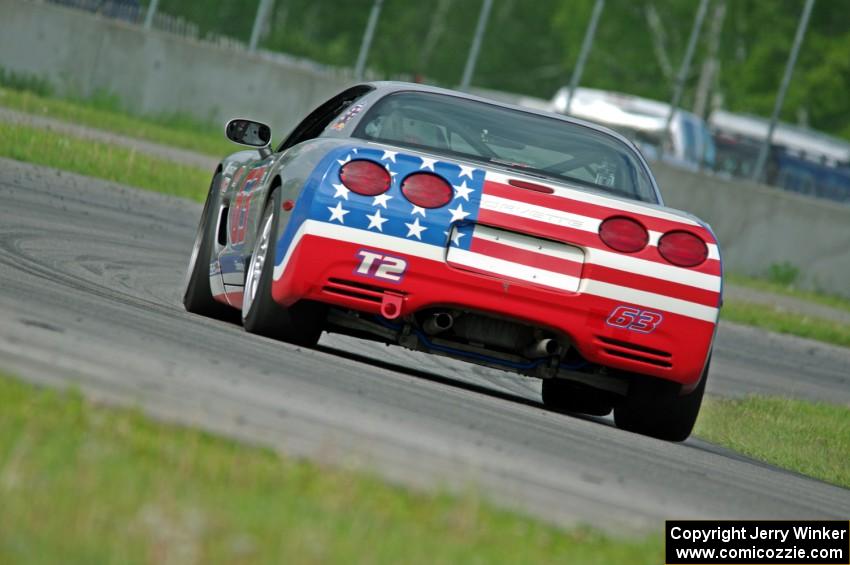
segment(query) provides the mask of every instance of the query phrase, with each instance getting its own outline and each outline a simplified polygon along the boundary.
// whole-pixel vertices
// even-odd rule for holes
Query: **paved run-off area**
[[[559,522],[580,521],[615,530],[657,530],[663,518],[710,517],[770,518],[845,517],[850,513],[850,491],[752,461],[694,438],[683,444],[670,444],[615,430],[608,420],[583,419],[545,411],[539,404],[539,382],[337,336],[324,336],[320,350],[304,350],[247,334],[239,327],[186,314],[179,303],[182,280],[200,209],[197,204],[6,160],[0,162],[0,367],[33,381],[57,385],[76,384],[93,397],[139,406],[159,417],[193,424],[296,454],[373,470],[392,479],[419,486],[475,487],[497,500]],[[709,388],[711,393],[734,395],[757,392],[850,404],[850,351],[731,325],[724,325],[719,332]]]

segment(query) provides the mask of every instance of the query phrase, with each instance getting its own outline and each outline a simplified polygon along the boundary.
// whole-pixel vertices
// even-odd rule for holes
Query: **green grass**
[[[0,88],[0,106],[35,115],[44,116],[108,131],[165,145],[187,149],[217,157],[232,153],[235,146],[224,138],[223,129],[183,116],[140,117],[121,111],[119,104],[111,97],[102,94],[89,100],[75,100],[52,98],[29,91]]]
[[[585,528],[562,530],[520,514],[496,508],[476,495],[421,494],[388,484],[366,473],[331,468],[293,459],[186,428],[154,422],[136,412],[91,405],[78,394],[42,390],[8,378],[0,379],[0,562],[21,563],[351,563],[507,563],[660,564],[663,541],[657,536],[636,540],[610,538]]]
[[[721,311],[721,319],[757,327],[771,331],[807,338],[850,348],[850,326],[839,322],[785,311],[770,306],[737,301],[726,300]]]
[[[775,397],[749,397],[741,400],[708,398],[702,407],[695,431],[699,437],[757,459],[850,489],[850,407]]]
[[[42,76],[25,73],[16,72],[0,67],[0,87],[5,87],[21,91],[28,91],[41,96],[51,96],[53,93],[53,87],[49,80]]]
[[[211,172],[160,159],[126,148],[103,143],[84,140],[52,131],[26,126],[0,123],[0,156],[61,169],[167,194],[185,197],[200,201],[206,196],[211,176]]]
[[[734,274],[727,274],[725,277],[727,282],[736,285],[754,289],[783,295],[820,304],[829,307],[850,311],[850,299],[820,292],[803,290],[796,287],[791,284],[784,284],[761,278],[757,278]]]

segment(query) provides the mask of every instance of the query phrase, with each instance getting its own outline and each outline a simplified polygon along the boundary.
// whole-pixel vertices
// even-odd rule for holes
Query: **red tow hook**
[[[393,320],[399,317],[402,313],[402,311],[404,296],[401,294],[384,291],[381,306],[381,315],[388,320]]]

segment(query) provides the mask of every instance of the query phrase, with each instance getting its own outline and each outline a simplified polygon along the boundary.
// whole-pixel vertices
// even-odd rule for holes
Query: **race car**
[[[709,226],[692,215],[664,207],[659,189],[643,157],[629,141],[613,131],[572,118],[508,105],[450,90],[398,82],[373,82],[350,87],[313,110],[273,151],[269,126],[247,119],[232,119],[225,128],[228,139],[252,148],[225,157],[214,173],[191,255],[184,296],[187,311],[224,319],[239,311],[246,331],[306,346],[316,345],[322,331],[342,333],[541,378],[543,404],[558,411],[604,416],[612,411],[618,428],[677,442],[689,436],[702,401],[722,296],[722,265],[717,242]]]

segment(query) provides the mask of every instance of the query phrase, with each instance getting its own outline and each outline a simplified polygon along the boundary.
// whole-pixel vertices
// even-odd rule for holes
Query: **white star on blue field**
[[[443,247],[450,245],[467,248],[472,238],[467,236],[477,218],[485,176],[485,170],[469,165],[460,165],[432,157],[421,156],[401,150],[381,150],[360,147],[340,153],[317,196],[318,207],[323,213],[314,212],[318,220]],[[345,188],[339,178],[339,169],[348,162],[358,159],[370,160],[384,167],[391,175],[391,187],[386,193],[375,196],[363,196]],[[439,175],[452,186],[452,197],[449,203],[437,209],[426,209],[413,204],[401,193],[401,184],[407,176],[419,172]],[[452,224],[457,230],[452,238]]]

